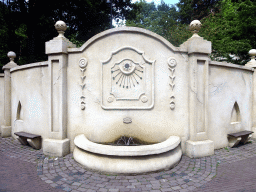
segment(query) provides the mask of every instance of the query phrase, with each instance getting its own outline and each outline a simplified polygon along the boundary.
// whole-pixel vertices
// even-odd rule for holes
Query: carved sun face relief
[[[154,101],[154,65],[155,61],[151,61],[145,58],[144,52],[138,50],[132,47],[124,47],[112,52],[111,56],[105,61],[102,61],[102,107],[105,109],[148,109],[153,107]]]
[[[112,78],[116,84],[123,88],[129,89],[135,87],[135,86],[140,84],[143,78],[143,67],[138,64],[140,63],[135,63],[131,60],[129,59],[125,59],[119,63],[116,63],[111,69],[112,74]]]

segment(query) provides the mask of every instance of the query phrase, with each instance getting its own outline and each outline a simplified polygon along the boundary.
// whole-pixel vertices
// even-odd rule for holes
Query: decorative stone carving
[[[16,57],[16,56],[15,52],[11,51],[9,52],[8,52],[7,56],[9,57],[10,61],[8,64],[4,65],[2,69],[5,70],[6,69],[10,69],[14,67],[15,67],[19,66],[14,62],[14,60]]]
[[[155,60],[152,61],[145,58],[144,52],[140,51],[135,48],[131,47],[124,47],[112,52],[110,56],[107,60],[101,61],[102,65],[102,108],[107,109],[148,109],[153,107],[154,103],[154,66]]]
[[[174,84],[175,78],[175,67],[177,66],[177,62],[175,58],[171,57],[168,60],[169,69],[171,73],[170,77],[169,75],[170,79],[170,84],[169,84],[171,88],[172,93],[171,98],[170,107],[173,111],[175,108],[175,99],[173,91],[174,93],[175,82]]]
[[[175,59],[176,58],[170,57],[168,60],[168,65],[173,68],[176,67],[177,63]]]
[[[113,96],[109,96],[107,101],[110,103],[112,103],[114,101],[114,97]]]
[[[148,99],[146,96],[142,96],[141,99],[142,102],[145,103],[149,100]]]
[[[129,117],[127,117],[123,119],[123,123],[127,124],[132,123],[132,119]]]
[[[200,21],[198,20],[193,20],[190,24],[189,30],[194,33],[193,36],[193,37],[197,36],[198,37],[199,36],[198,33],[202,25]]]
[[[144,69],[137,63],[136,65],[132,60],[126,59],[119,63],[118,63],[111,68],[112,69],[111,74],[112,72],[112,79],[121,87],[126,88],[128,89],[140,84],[142,80],[143,72]]]
[[[14,60],[16,57],[16,56],[15,52],[11,51],[9,52],[8,52],[7,56],[9,57],[10,61],[10,62],[14,62]]]
[[[174,101],[175,97],[173,96],[171,96],[170,108],[173,110],[175,109],[175,102]]]
[[[84,75],[87,66],[87,62],[88,63],[86,58],[81,58],[79,61],[79,66],[82,74],[81,79],[81,84],[80,84],[82,91],[82,96],[80,97],[81,101],[81,110],[84,110],[86,108],[85,105],[86,104],[85,101],[84,91],[86,84],[84,82],[86,77],[85,74]]]
[[[256,68],[256,59],[255,61],[256,54],[256,49],[253,49],[249,51],[249,56],[250,54],[251,60],[244,66]]]
[[[58,37],[60,37],[64,38],[64,34],[67,28],[67,25],[64,23],[66,22],[64,22],[60,20],[56,22],[55,27],[55,28],[58,32],[59,33]]]

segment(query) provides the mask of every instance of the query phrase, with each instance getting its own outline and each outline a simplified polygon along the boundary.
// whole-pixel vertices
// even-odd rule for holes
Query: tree
[[[166,4],[162,1],[160,5],[156,6],[153,2],[148,4],[145,0],[141,0],[140,2],[136,2],[133,9],[130,13],[127,18],[126,25],[129,26],[139,27],[147,29],[160,35],[170,41],[173,45],[178,46],[189,38],[191,34],[188,30],[188,25],[183,24],[178,21],[179,13],[176,9],[176,7],[172,5],[170,6]]]
[[[177,2],[177,6],[179,10],[179,21],[183,24],[189,24],[194,20],[200,20],[209,15],[210,13],[219,11],[219,1],[221,0],[180,0],[178,4]]]
[[[255,33],[256,29],[256,22],[254,18],[256,13],[256,1],[247,0],[241,1],[223,0],[221,7],[221,12],[216,14],[212,14],[202,20],[203,27],[200,31],[200,35],[212,42],[213,52],[212,57],[216,60],[226,60],[226,61],[238,64],[244,64],[249,60],[248,51],[253,48],[256,48],[256,37]]]
[[[45,53],[45,42],[48,41],[57,35],[54,25],[56,21],[61,20],[65,21],[68,27],[65,36],[76,42],[84,42],[94,35],[109,28],[110,20],[110,7],[105,0],[75,0],[71,1],[67,0],[59,1],[43,0],[45,1],[37,0],[15,0],[11,1],[3,1],[3,6],[6,11],[0,13],[0,20],[2,15],[6,24],[7,25],[0,25],[0,31],[5,31],[8,38],[4,39],[1,37],[7,47],[1,49],[0,52],[5,52],[5,56],[10,49],[16,52],[18,59],[17,63],[20,64],[36,62],[48,59]],[[112,0],[113,16],[114,19],[124,19],[127,15],[131,8],[131,0]]]

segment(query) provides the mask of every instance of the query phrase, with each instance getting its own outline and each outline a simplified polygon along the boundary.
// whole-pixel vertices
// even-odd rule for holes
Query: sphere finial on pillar
[[[55,29],[57,30],[59,34],[58,37],[60,37],[64,38],[64,34],[67,28],[67,27],[66,23],[60,20],[58,21],[57,21],[55,25]]]
[[[251,60],[244,66],[252,67],[256,68],[256,59],[255,61],[256,53],[256,49],[251,49],[249,52],[249,54],[251,58]]]
[[[199,37],[198,33],[202,25],[200,21],[198,20],[193,20],[190,24],[189,30],[194,33],[192,37]]]
[[[14,62],[14,58],[16,58],[16,56],[15,52],[11,51],[9,52],[8,52],[7,56],[9,57],[10,61],[10,62]]]
[[[256,53],[256,49],[251,49],[249,52],[249,54],[252,60],[253,58],[255,60]]]

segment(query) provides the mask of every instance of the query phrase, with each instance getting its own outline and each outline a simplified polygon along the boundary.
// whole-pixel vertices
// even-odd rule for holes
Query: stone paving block
[[[87,191],[87,189],[81,187],[76,190],[78,191],[81,192],[79,191],[83,192]]]
[[[161,189],[162,192],[169,192],[174,190],[171,188],[164,188],[166,189]]]
[[[49,184],[54,182],[50,180],[45,180],[45,182]]]
[[[66,188],[61,189],[68,192],[73,190],[72,189],[68,187],[64,187]]]
[[[100,188],[99,191],[100,192],[107,192],[108,190],[104,188]]]
[[[109,192],[119,192],[121,190],[117,189],[109,189]]]
[[[95,190],[89,189],[85,192],[98,192]]]
[[[183,189],[179,186],[175,186],[177,187],[170,187],[174,190],[178,190]]]
[[[125,187],[127,188],[135,188],[135,186],[131,185],[127,186]]]
[[[130,192],[130,189],[128,188],[123,188],[125,189],[120,189],[120,192]]]

